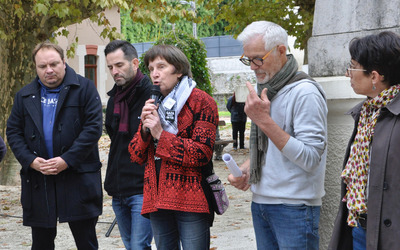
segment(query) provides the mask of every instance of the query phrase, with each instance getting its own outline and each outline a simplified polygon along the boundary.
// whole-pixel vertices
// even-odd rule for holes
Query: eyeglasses
[[[352,66],[350,66],[346,69],[346,73],[348,76],[352,76],[352,73],[350,72],[355,71],[360,71],[365,72],[368,70],[362,69],[352,68]]]
[[[247,66],[250,66],[251,64],[251,62],[257,66],[262,66],[263,64],[263,62],[276,47],[275,47],[269,51],[264,57],[260,58],[255,58],[251,59],[244,57],[244,52],[242,55],[240,59],[239,60],[244,64]]]

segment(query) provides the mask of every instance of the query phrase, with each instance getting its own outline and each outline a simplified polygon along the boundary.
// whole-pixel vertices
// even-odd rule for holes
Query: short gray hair
[[[270,50],[274,47],[280,45],[285,45],[288,49],[288,35],[286,31],[279,25],[272,22],[266,21],[255,21],[248,25],[241,33],[237,38],[244,46],[247,43],[256,36],[262,36],[263,40],[265,44],[265,50]]]

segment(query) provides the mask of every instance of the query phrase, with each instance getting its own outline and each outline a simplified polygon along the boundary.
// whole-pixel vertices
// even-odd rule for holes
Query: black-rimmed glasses
[[[244,52],[242,55],[240,59],[239,60],[244,64],[247,66],[250,66],[251,64],[251,62],[257,66],[262,66],[263,64],[263,62],[270,54],[276,47],[275,47],[269,51],[264,57],[260,58],[255,58],[251,59],[244,57]]]

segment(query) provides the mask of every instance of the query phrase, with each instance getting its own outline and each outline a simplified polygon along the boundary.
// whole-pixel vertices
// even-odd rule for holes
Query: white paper
[[[235,86],[235,98],[236,102],[241,103],[245,103],[247,98],[247,96],[249,93],[249,91],[246,85]]]
[[[239,168],[234,160],[230,154],[226,153],[221,157],[226,164],[230,171],[234,177],[238,177],[242,176],[242,172]]]

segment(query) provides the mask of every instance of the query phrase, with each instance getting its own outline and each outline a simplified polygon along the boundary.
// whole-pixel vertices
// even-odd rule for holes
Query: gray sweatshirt
[[[325,194],[324,187],[324,180],[326,163],[327,147],[327,114],[328,110],[324,91],[318,83],[308,80],[302,80],[286,86],[280,90],[271,102],[271,117],[281,128],[291,136],[284,148],[280,151],[271,141],[269,141],[266,155],[265,164],[262,168],[262,176],[260,182],[252,185],[251,189],[253,193],[253,201],[257,203],[266,204],[303,204],[313,206],[318,206],[322,204],[322,198]]]

